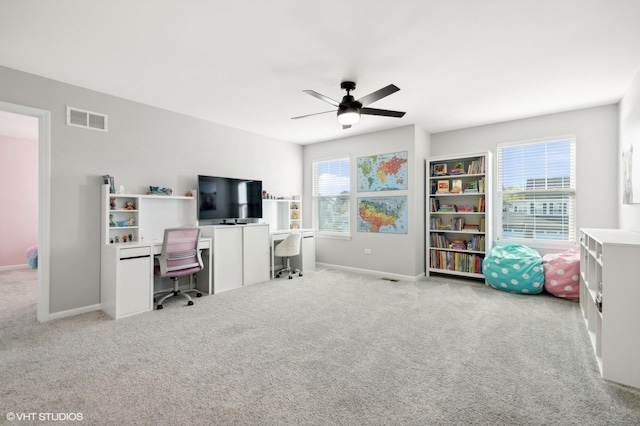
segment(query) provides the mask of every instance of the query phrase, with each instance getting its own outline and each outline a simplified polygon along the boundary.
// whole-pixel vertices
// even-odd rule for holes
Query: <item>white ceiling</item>
[[[640,67],[640,0],[283,0],[55,0],[0,0],[0,64],[5,66],[286,141],[304,144],[417,123],[430,133],[618,102]],[[339,101],[344,94],[339,88],[341,80],[356,80],[356,99],[392,83],[402,90],[370,106],[408,112],[402,119],[366,115],[351,129],[343,130],[332,113],[296,120],[290,117],[331,110],[331,106],[301,91],[309,88]]]

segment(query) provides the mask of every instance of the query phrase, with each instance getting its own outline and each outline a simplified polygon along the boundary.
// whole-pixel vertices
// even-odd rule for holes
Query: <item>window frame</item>
[[[312,224],[316,237],[324,238],[347,239],[351,239],[352,220],[351,216],[352,204],[351,200],[352,184],[352,161],[349,155],[340,156],[325,158],[320,158],[312,160],[311,176],[312,192]],[[349,181],[347,194],[326,194],[320,195],[317,188],[318,182],[318,165],[328,163],[337,163],[343,161],[348,161],[348,175]],[[347,222],[347,231],[321,231],[319,224],[320,217],[319,208],[319,201],[322,199],[331,199],[342,200],[347,203],[348,209],[346,216]]]
[[[577,144],[575,135],[565,135],[529,140],[504,142],[497,144],[496,167],[495,207],[496,215],[496,244],[524,244],[534,247],[572,246],[577,244],[578,233],[577,228]],[[502,185],[503,177],[503,149],[513,147],[525,145],[546,144],[568,140],[570,144],[569,172],[570,186],[552,189],[534,189],[528,190],[524,189],[513,191],[503,191]],[[522,237],[506,237],[503,232],[505,226],[509,227],[514,224],[504,224],[503,200],[504,194],[531,194],[535,196],[545,195],[558,196],[568,196],[568,202],[558,199],[533,199],[527,200],[523,211],[514,206],[512,213],[521,213],[528,214],[532,211],[540,210],[540,215],[553,215],[549,212],[550,204],[552,210],[563,215],[568,211],[567,239],[530,238]],[[547,180],[558,176],[546,176]]]

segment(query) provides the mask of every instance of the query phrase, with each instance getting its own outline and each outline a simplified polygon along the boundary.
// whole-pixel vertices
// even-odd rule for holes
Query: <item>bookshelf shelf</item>
[[[492,157],[490,152],[484,152],[452,156],[435,157],[427,160],[427,215],[426,220],[427,268],[426,275],[433,273],[445,274],[473,278],[484,278],[482,271],[482,261],[491,247],[491,231],[490,198]]]

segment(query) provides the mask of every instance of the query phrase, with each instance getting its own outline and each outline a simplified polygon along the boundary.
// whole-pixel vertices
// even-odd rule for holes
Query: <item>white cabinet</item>
[[[255,226],[243,226],[243,285],[249,285],[267,281],[270,279],[269,234],[269,226],[263,225]]]
[[[631,231],[608,229],[581,229],[580,234],[581,257],[580,268],[580,305],[591,340],[599,367],[603,378],[623,384],[640,388],[640,284],[634,266],[640,258],[640,233]]]
[[[212,237],[213,241],[213,283],[214,293],[217,293],[241,287],[243,284],[243,239],[241,226],[208,226],[203,228],[203,235]],[[211,230],[211,236],[208,231],[205,234],[204,230]]]
[[[427,277],[430,272],[477,278],[484,278],[482,271],[482,261],[492,245],[491,184],[491,171],[492,157],[490,151],[482,153],[430,158],[427,164],[428,177],[426,182],[427,200],[426,236],[427,252]]]
[[[152,310],[152,255],[150,246],[142,247],[129,247],[113,244],[103,248],[102,253],[101,286],[101,309],[113,318],[117,319],[147,311]]]
[[[271,225],[271,231],[298,229],[302,228],[302,206],[300,200],[287,200],[281,199],[271,200],[265,199],[263,202],[263,221]]]
[[[217,293],[269,280],[269,224],[251,224],[249,225],[223,225],[203,226],[202,235],[213,239],[213,283],[214,293]]]

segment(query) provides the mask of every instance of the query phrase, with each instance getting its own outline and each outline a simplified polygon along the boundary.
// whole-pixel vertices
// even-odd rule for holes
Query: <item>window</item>
[[[333,159],[313,162],[313,218],[315,231],[320,235],[335,235],[350,236],[350,158],[345,158]]]
[[[498,201],[501,205],[501,223],[498,229],[498,240],[524,240],[567,241],[576,242],[575,223],[575,194],[576,190],[575,165],[575,137],[562,138],[531,142],[506,143],[498,145],[497,157],[498,177]]]

